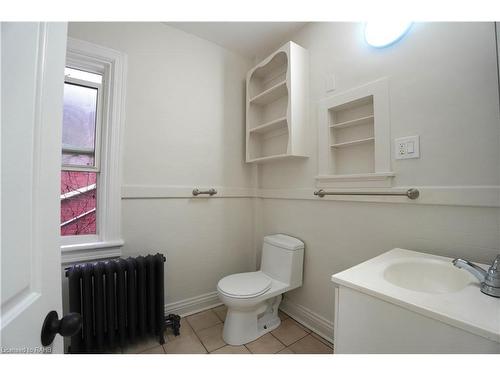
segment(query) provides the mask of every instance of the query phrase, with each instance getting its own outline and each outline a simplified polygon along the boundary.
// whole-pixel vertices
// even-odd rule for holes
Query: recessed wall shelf
[[[320,107],[319,146],[319,174],[316,178],[318,187],[391,187],[393,174],[390,165],[390,139],[389,116],[388,85],[385,78],[322,100]]]
[[[331,124],[330,127],[333,128],[345,128],[345,127],[361,125],[366,124],[373,121],[374,117],[375,116],[371,115],[369,116],[364,117],[337,123]]]
[[[247,76],[246,131],[246,162],[255,162],[259,163],[297,157],[306,157],[306,135],[308,91],[307,79],[308,75],[308,51],[292,42],[288,42],[248,72]]]
[[[367,138],[361,139],[345,142],[333,144],[330,146],[333,148],[339,148],[353,146],[368,143],[373,142],[375,138],[373,137],[369,137],[371,138]]]

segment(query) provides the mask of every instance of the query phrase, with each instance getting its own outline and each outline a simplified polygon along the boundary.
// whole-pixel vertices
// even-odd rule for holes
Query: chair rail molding
[[[238,187],[228,187],[206,184],[198,184],[196,185],[187,186],[171,185],[123,185],[121,190],[122,192],[122,199],[172,199],[179,198],[202,199],[236,198],[252,198],[256,197],[256,188]],[[202,189],[216,188],[218,194],[211,196],[202,195],[195,197],[193,196],[192,192],[195,187]]]
[[[420,194],[419,199],[411,200],[404,196],[388,196],[332,195],[321,198],[314,196],[315,189],[311,188],[271,189],[259,189],[256,195],[260,198],[267,199],[285,199],[308,200],[337,201],[369,202],[378,203],[399,203],[417,205],[435,205],[458,206],[495,207],[500,207],[500,186],[399,186],[391,188],[382,188],[376,190],[382,192],[401,191],[414,188],[419,190]],[[360,192],[369,191],[374,191],[374,188],[366,189],[347,189],[329,189],[329,191],[337,191],[341,192],[352,191]]]
[[[326,201],[343,201],[385,203],[398,203],[418,205],[438,205],[492,207],[500,207],[500,186],[493,185],[489,186],[395,186],[391,188],[377,188],[377,191],[391,192],[406,190],[410,188],[417,188],[420,193],[419,199],[411,200],[403,196],[356,196],[352,195],[326,196],[320,199]],[[281,199],[300,200],[320,200],[313,194],[317,187],[303,188],[258,188],[226,187],[214,185],[198,185],[201,187],[213,187],[217,189],[218,195],[193,197],[192,192],[194,186],[156,185],[122,185],[122,200],[135,199],[214,199],[237,198]],[[329,190],[342,192],[347,191],[361,192],[366,191],[374,191],[374,188],[330,188]]]

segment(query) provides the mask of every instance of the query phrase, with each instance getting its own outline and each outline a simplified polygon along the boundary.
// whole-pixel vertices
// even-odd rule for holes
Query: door
[[[59,240],[61,140],[63,90],[67,23],[1,23],[1,233],[1,284],[0,347],[3,352],[42,352],[41,329],[47,313],[53,309],[62,314],[60,245]],[[51,347],[44,348],[46,352],[62,353],[62,339],[58,334]]]

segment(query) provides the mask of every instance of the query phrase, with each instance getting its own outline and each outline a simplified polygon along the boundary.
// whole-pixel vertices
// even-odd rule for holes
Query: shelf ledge
[[[273,86],[259,94],[250,99],[248,103],[257,104],[267,104],[272,102],[283,96],[288,93],[286,85],[286,80]]]
[[[363,144],[373,142],[375,138],[374,137],[370,137],[370,138],[361,139],[352,141],[339,143],[329,145],[333,148],[339,148],[346,147]]]
[[[279,118],[260,125],[254,128],[250,129],[249,128],[249,133],[256,133],[260,134],[287,127],[287,118],[285,117],[281,117]]]
[[[273,155],[264,157],[262,157],[251,159],[247,159],[246,163],[265,163],[274,161],[278,160],[289,159],[301,159],[308,158],[308,156],[302,155],[281,154],[277,155]]]
[[[330,124],[330,128],[344,128],[346,127],[360,125],[368,123],[374,119],[374,115],[369,115],[371,116],[368,116],[356,119],[343,122],[339,123],[335,123],[331,125]]]

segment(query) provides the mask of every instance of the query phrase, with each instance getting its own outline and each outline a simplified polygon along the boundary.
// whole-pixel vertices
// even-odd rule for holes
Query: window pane
[[[96,234],[96,197],[97,193],[96,184],[97,174],[92,172],[61,171],[61,236],[71,235]]]
[[[97,104],[97,90],[98,89],[69,83],[65,83],[64,89],[63,128],[62,136],[63,160],[63,165],[84,166],[94,166],[95,139]]]

